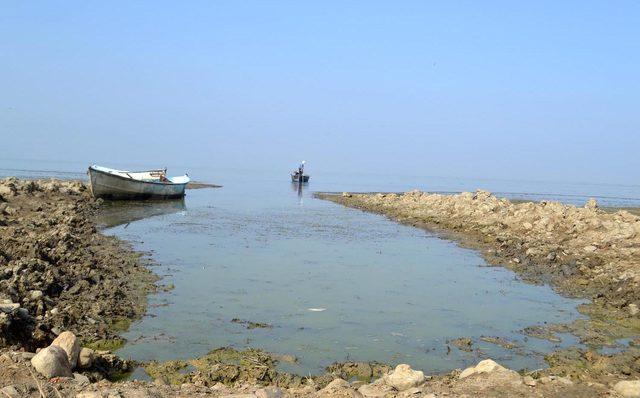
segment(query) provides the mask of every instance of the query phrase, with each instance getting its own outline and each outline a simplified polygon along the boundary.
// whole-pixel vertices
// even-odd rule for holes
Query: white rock
[[[11,313],[20,307],[20,304],[16,303],[3,303],[1,304],[0,305],[0,312]]]
[[[267,386],[269,387],[262,388],[258,390],[254,393],[257,398],[280,398],[284,395],[281,389],[277,387],[271,386]]]
[[[384,376],[385,383],[395,388],[401,392],[410,388],[415,387],[423,383],[425,379],[423,371],[412,370],[410,366],[406,364],[401,364],[396,367],[394,371]]]
[[[31,363],[36,370],[44,376],[48,378],[57,377],[72,377],[71,367],[69,363],[67,355],[64,349],[58,346],[52,345],[41,350],[31,359]]]
[[[615,384],[614,389],[618,394],[626,398],[640,398],[640,380],[634,380],[632,381],[621,381]]]
[[[459,376],[460,380],[461,379],[465,378],[474,374],[490,373],[496,371],[509,371],[494,361],[490,359],[485,360],[481,361],[474,367],[470,367],[464,370]]]
[[[77,394],[75,397],[78,398],[102,398],[102,397],[101,393],[93,391],[85,391],[87,392],[82,392]]]
[[[73,333],[69,331],[65,331],[60,334],[51,344],[53,346],[58,346],[64,349],[68,357],[69,363],[72,369],[76,367],[81,348],[79,341]]]
[[[79,368],[88,368],[92,366],[95,354],[94,350],[87,348],[82,348],[79,355],[78,360],[78,364],[77,364]]]
[[[633,303],[632,303],[628,305],[628,309],[631,316],[633,316],[637,315],[640,311],[640,310],[637,304]]]

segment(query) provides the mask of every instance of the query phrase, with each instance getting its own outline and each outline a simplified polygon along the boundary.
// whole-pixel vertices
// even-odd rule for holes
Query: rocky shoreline
[[[0,301],[0,345],[31,350],[48,344],[64,330],[75,332],[85,345],[92,345],[96,348],[110,349],[119,345],[117,332],[127,328],[130,320],[138,318],[146,311],[146,295],[155,290],[156,277],[146,267],[139,254],[135,252],[123,241],[103,235],[96,229],[93,218],[101,202],[93,200],[85,184],[75,181],[22,181],[11,177],[0,181]]]
[[[304,377],[276,371],[277,362],[296,359],[252,349],[241,351],[222,347],[192,360],[142,364],[154,382],[117,381],[122,373],[133,370],[134,364],[111,353],[124,342],[117,334],[146,311],[146,295],[157,290],[157,278],[148,270],[146,260],[120,240],[102,235],[96,228],[96,216],[102,202],[94,200],[81,182],[48,180],[28,181],[9,178],[0,181],[0,397],[162,397],[195,396],[230,397],[335,397],[546,396],[569,397],[596,396],[640,396],[640,382],[637,384],[640,356],[633,347],[621,353],[605,356],[589,350],[576,350],[549,355],[550,368],[543,371],[517,373],[487,359],[475,366],[441,375],[426,375],[403,364],[393,369],[383,364],[350,362],[334,364],[322,375]],[[564,293],[583,296],[593,294],[593,304],[588,308],[594,321],[586,325],[563,325],[583,333],[584,341],[602,340],[603,330],[615,324],[617,329],[607,339],[626,333],[631,337],[637,316],[633,309],[638,297],[633,284],[638,276],[633,257],[634,247],[624,239],[635,239],[635,233],[611,238],[606,248],[596,241],[594,249],[573,252],[574,245],[558,241],[554,259],[547,263],[570,264],[579,271],[553,273],[545,270],[558,268],[547,264],[544,271],[529,272],[543,254],[536,254],[526,236],[541,233],[534,222],[520,220],[529,233],[503,226],[500,240],[492,236],[491,224],[477,225],[486,215],[462,209],[459,215],[442,212],[436,222],[436,213],[427,214],[422,194],[411,193],[405,196],[369,195],[338,195],[322,197],[342,204],[384,214],[413,225],[457,233],[498,263],[512,259],[509,267],[543,281],[547,278],[560,289],[565,289],[561,281],[572,277]],[[580,267],[603,267],[608,270],[616,270],[617,286],[603,288],[585,276]],[[511,205],[483,192],[453,198],[481,209]],[[619,222],[623,231],[638,220],[624,213],[607,216],[592,206],[584,214],[602,218],[602,225]],[[574,272],[577,278],[586,278],[587,283],[571,291]],[[625,265],[610,265],[612,257],[621,259]],[[599,255],[607,250],[616,252],[617,257]],[[459,338],[462,347],[472,344]],[[525,213],[536,212],[525,206]],[[567,331],[554,328],[550,333]],[[585,232],[580,223],[576,231]]]

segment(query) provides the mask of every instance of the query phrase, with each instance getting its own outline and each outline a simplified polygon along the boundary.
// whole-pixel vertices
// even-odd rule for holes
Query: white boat
[[[97,198],[117,199],[180,198],[184,196],[186,186],[190,179],[186,174],[182,176],[172,177],[166,177],[166,169],[142,171],[127,171],[112,169],[95,165],[91,165],[88,170],[92,195]]]

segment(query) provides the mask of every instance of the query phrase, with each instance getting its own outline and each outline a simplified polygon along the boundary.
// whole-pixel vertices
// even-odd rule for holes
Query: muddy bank
[[[123,343],[116,333],[128,328],[129,322],[140,317],[145,311],[147,294],[155,289],[154,283],[156,279],[146,267],[140,256],[125,243],[115,238],[103,236],[96,229],[93,218],[101,202],[92,199],[86,186],[82,182],[49,180],[23,181],[13,178],[0,180],[0,346],[31,351],[47,345],[62,331],[69,330],[79,336],[83,344],[100,349],[113,349]]]

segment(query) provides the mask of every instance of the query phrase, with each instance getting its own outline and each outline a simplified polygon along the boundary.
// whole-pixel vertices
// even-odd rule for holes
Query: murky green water
[[[349,359],[404,363],[432,372],[443,371],[473,363],[482,357],[488,356],[515,368],[537,368],[544,365],[541,355],[557,345],[521,335],[518,331],[527,326],[549,322],[564,322],[575,319],[577,301],[560,297],[547,287],[524,284],[509,270],[487,266],[479,254],[421,230],[400,225],[381,217],[314,199],[308,191],[300,192],[287,182],[265,180],[261,183],[230,180],[223,189],[189,191],[185,202],[119,206],[106,212],[102,222],[112,226],[106,232],[134,242],[137,249],[149,251],[158,264],[154,271],[164,277],[163,283],[176,286],[172,291],[151,296],[149,314],[124,334],[130,343],[118,353],[140,360],[186,358],[200,355],[217,346],[255,347],[300,358],[297,365],[286,364],[282,368],[300,373],[318,372],[330,363]],[[479,340],[482,335],[502,337],[522,344],[521,350],[508,350]],[[473,338],[475,352],[461,352],[447,341],[461,336]],[[233,318],[270,324],[271,328],[247,329],[244,325],[232,322]],[[570,336],[565,336],[562,346],[575,343]]]

